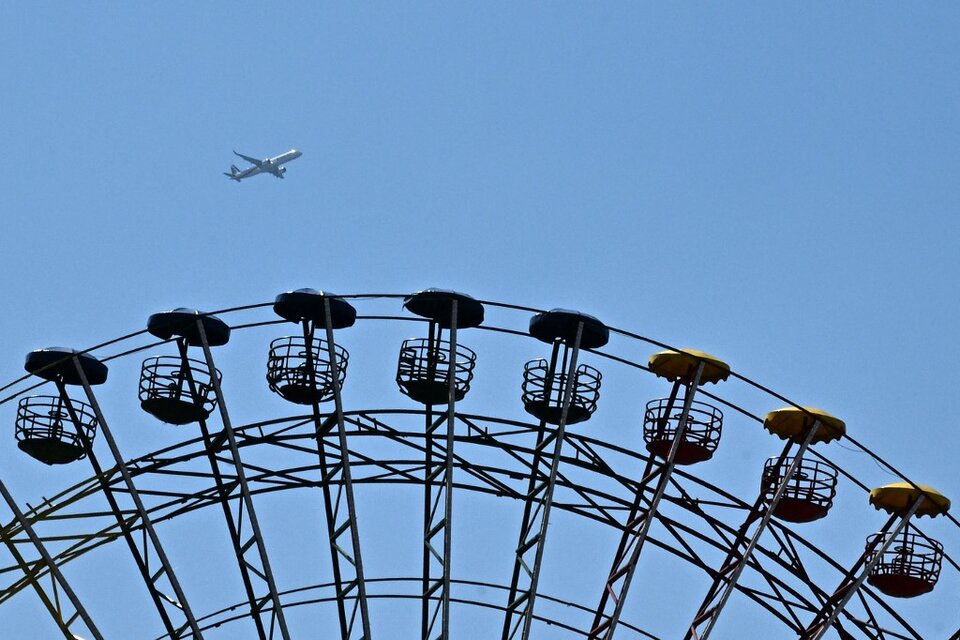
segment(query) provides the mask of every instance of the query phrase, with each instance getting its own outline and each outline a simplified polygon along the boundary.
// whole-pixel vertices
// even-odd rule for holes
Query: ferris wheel
[[[751,380],[706,351],[670,346],[571,309],[546,310],[490,301],[439,288],[409,294],[338,295],[302,288],[280,294],[271,302],[209,312],[182,308],[150,315],[145,329],[85,350],[51,347],[26,354],[27,375],[2,387],[6,419],[14,423],[20,462],[0,475],[0,493],[7,508],[0,565],[0,623],[21,637],[83,639],[139,638],[550,639],[789,637],[803,638],[957,638],[960,620],[936,584],[959,582],[960,568],[939,540],[958,535],[947,496],[906,476],[849,434],[845,421],[820,408],[799,404]],[[39,479],[58,489],[50,498],[34,492]],[[843,457],[869,460],[873,474]],[[930,516],[929,534],[917,525],[921,516]]]

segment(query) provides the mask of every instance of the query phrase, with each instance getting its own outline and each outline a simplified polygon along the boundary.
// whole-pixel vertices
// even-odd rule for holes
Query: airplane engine
[[[278,170],[281,175],[286,173],[287,169],[286,167],[279,167],[279,169]]]

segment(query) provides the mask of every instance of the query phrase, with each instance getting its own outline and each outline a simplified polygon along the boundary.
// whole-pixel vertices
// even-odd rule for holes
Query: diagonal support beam
[[[218,454],[227,440],[223,433],[212,436],[204,417],[198,420],[204,445],[204,449],[214,481],[219,504],[224,514],[234,552],[238,562],[241,578],[250,609],[250,616],[257,630],[258,638],[267,640],[267,626],[264,622],[262,612],[261,599],[257,596],[254,584],[255,579],[260,577],[260,573],[255,573],[245,558],[248,546],[240,533],[243,527],[242,509],[239,517],[234,515],[230,502],[230,497],[237,485],[236,480],[225,480]],[[181,371],[193,402],[199,405],[203,400],[193,373],[188,355],[186,338],[180,338],[177,343],[181,359]]]
[[[336,599],[341,639],[350,638],[351,615],[348,611],[347,598],[355,583],[352,566],[349,562],[342,566],[341,559],[341,548],[337,542],[339,538],[336,505],[340,504],[340,500],[333,496],[333,485],[331,479],[330,458],[334,456],[333,465],[334,469],[341,464],[341,459],[326,449],[325,436],[334,426],[338,426],[335,417],[324,419],[320,413],[319,400],[312,403],[313,420],[315,429],[321,486],[327,532],[327,539],[331,561],[334,591]],[[317,388],[313,350],[313,329],[311,323],[307,318],[302,323],[309,381],[313,389]],[[335,377],[334,385],[339,383]],[[345,572],[349,576],[344,580]]]
[[[290,634],[288,630],[279,594],[270,564],[268,552],[262,534],[257,517],[254,504],[240,456],[236,436],[232,427],[219,378],[203,323],[202,318],[198,318],[196,324],[201,344],[223,424],[223,433],[230,451],[232,467],[241,495],[241,517],[244,517],[251,532],[251,537],[242,545],[243,553],[243,562],[247,564],[255,575],[261,578],[268,591],[256,607],[258,611],[271,604],[272,621],[268,635],[272,639],[274,630],[278,629],[283,640],[290,640]]]
[[[143,534],[141,551],[132,535],[132,524],[118,504],[113,488],[94,454],[92,443],[87,437],[79,416],[70,399],[62,378],[56,381],[59,392],[111,508],[116,518],[168,634],[173,638],[187,637],[191,634],[198,639],[203,637],[199,626],[147,511],[117,444],[107,423],[84,370],[78,358],[75,354],[72,360],[88,402],[93,409],[102,435],[110,450],[126,491],[133,503]],[[151,553],[161,567],[151,572]],[[173,595],[168,595],[163,589],[172,589]]]
[[[685,636],[685,640],[707,640],[715,625],[726,603],[733,592],[760,539],[770,522],[774,512],[801,463],[802,459],[820,427],[821,423],[818,418],[807,433],[797,449],[792,462],[775,492],[769,505],[767,505],[759,522],[745,548],[740,550],[750,525],[757,517],[764,504],[762,492],[740,529],[737,538],[728,550],[726,557],[720,568],[716,573],[714,580],[689,629]],[[780,456],[777,468],[784,462],[793,443],[789,441]],[[702,631],[696,631],[702,626]]]
[[[670,481],[675,465],[675,459],[686,432],[689,414],[705,365],[705,361],[700,361],[695,374],[685,394],[683,407],[675,437],[666,460],[660,468],[657,487],[644,514],[631,514],[631,520],[626,523],[620,547],[621,551],[615,558],[601,597],[601,605],[597,611],[592,629],[588,635],[589,640],[609,640],[613,638],[641,552],[650,528]],[[640,496],[654,474],[648,473],[638,485],[635,504],[639,504]],[[668,406],[670,411],[681,384],[679,379],[674,386]],[[651,468],[653,455],[646,467]]]
[[[511,640],[519,635],[520,640],[529,640],[539,579],[567,420],[576,381],[577,363],[584,324],[581,320],[578,324],[565,380],[560,421],[555,431],[547,433],[546,422],[541,420],[526,497],[523,516],[501,636],[501,640]],[[545,381],[545,389],[551,389],[556,371],[560,341],[556,341]],[[544,461],[543,451],[553,443],[551,463],[546,473],[541,469]]]
[[[366,587],[361,550],[340,383],[339,364],[336,357],[333,328],[329,298],[323,298],[327,354],[330,363],[335,407],[335,420],[322,420],[319,405],[319,399],[314,400],[312,407],[320,465],[321,483],[337,605],[341,640],[370,640],[371,636]],[[313,355],[314,328],[309,319],[303,319],[303,330],[309,380],[313,388],[317,388],[316,373]],[[334,426],[337,446],[327,447],[326,438]],[[353,606],[350,611],[349,602],[352,598]],[[359,614],[359,628],[355,623]]]
[[[11,539],[5,538],[9,550],[32,583],[38,595],[57,625],[66,640],[76,640],[77,637],[70,627],[79,619],[94,640],[103,640],[103,636],[78,598],[29,522],[14,500],[4,484],[0,480],[0,495],[14,514],[15,520],[25,532],[50,573],[53,593],[47,593],[36,575],[36,568],[30,568]],[[73,609],[73,614],[66,610],[56,590],[60,589]]]
[[[652,481],[660,473],[660,468],[654,469],[656,462],[655,456],[649,455],[641,477],[634,494],[632,503],[626,518],[620,541],[604,589],[602,590],[599,604],[596,608],[591,628],[594,638],[607,630],[618,595],[615,588],[623,575],[631,557],[633,545],[636,540],[635,529],[642,522],[645,491]],[[663,415],[657,427],[658,438],[666,428],[669,417],[673,411],[682,382],[678,379],[672,387]]]
[[[801,636],[802,640],[820,640],[829,632],[849,601],[859,590],[865,580],[897,536],[907,525],[912,517],[920,507],[925,498],[921,492],[906,513],[893,526],[896,516],[892,516],[885,525],[872,548],[867,548],[854,566],[847,574],[834,594],[827,602]],[[873,556],[868,563],[866,559],[872,552]],[[892,525],[894,529],[889,535],[885,535],[890,529]]]

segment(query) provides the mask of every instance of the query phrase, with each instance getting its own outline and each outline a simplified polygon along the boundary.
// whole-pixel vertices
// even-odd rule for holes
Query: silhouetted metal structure
[[[459,635],[458,614],[464,606],[487,612],[488,628],[473,630],[477,637],[529,638],[657,638],[647,623],[659,614],[630,596],[631,585],[657,586],[663,579],[645,574],[643,563],[650,553],[681,559],[700,573],[706,592],[692,619],[675,623],[678,634],[697,640],[708,638],[732,602],[766,612],[783,627],[782,638],[924,638],[924,632],[897,607],[898,600],[930,593],[947,569],[954,580],[960,572],[942,544],[915,526],[917,516],[942,516],[957,528],[944,494],[906,478],[874,489],[813,446],[844,439],[896,475],[896,469],[848,435],[845,422],[820,409],[795,404],[731,370],[729,364],[703,351],[674,348],[568,309],[543,310],[488,301],[440,288],[404,295],[338,295],[309,288],[282,293],[272,302],[208,313],[186,308],[151,315],[145,330],[91,350],[41,349],[26,356],[27,376],[4,386],[0,405],[14,406],[16,447],[52,471],[87,458],[94,476],[30,507],[0,481],[0,495],[12,516],[0,530],[8,553],[0,559],[0,606],[31,588],[53,620],[41,634],[102,640],[107,627],[84,602],[102,596],[69,572],[70,563],[122,537],[156,619],[143,621],[143,638],[235,637],[238,631],[262,639],[299,637],[294,620],[303,606],[330,609],[330,628],[310,628],[313,635],[350,640],[397,637],[388,613],[378,613],[378,602],[417,602],[420,640],[448,640]],[[133,457],[123,456],[92,388],[107,381],[108,363],[166,345],[174,354],[148,356],[140,366],[138,401],[144,412],[171,426],[172,446]],[[167,523],[210,509],[223,514],[216,531],[196,532],[228,539],[235,566],[216,575],[245,599],[195,613],[195,603],[211,601],[162,543]],[[295,489],[317,494],[317,506],[307,513],[312,535],[331,564],[309,584],[283,584],[274,555],[298,552],[273,546],[257,505],[268,496]],[[415,574],[383,575],[367,565],[371,543],[364,519],[393,487],[415,487],[420,535]],[[364,406],[343,398],[348,372],[366,379],[389,374],[365,366],[336,341],[343,329],[362,340],[364,329],[413,325],[427,330],[401,342],[394,380],[408,407]],[[562,515],[609,531],[619,542],[611,549],[578,539],[579,547],[609,559],[603,578],[585,574],[574,598],[550,593],[545,571]],[[454,516],[477,495],[511,507],[496,520],[517,545],[500,550],[501,566],[513,568],[496,580],[457,574],[460,560],[479,552],[457,542],[462,526]],[[753,491],[739,497],[705,478],[730,422],[760,425],[785,442],[781,454],[762,461],[742,452],[754,464]],[[868,492],[870,504],[890,515],[880,531],[836,559],[806,536],[834,513],[838,494]],[[669,383],[666,398],[629,397],[634,421],[615,442],[590,435],[611,398],[600,399],[615,366],[637,388]],[[224,390],[233,379],[265,375],[259,383],[295,411],[235,427]],[[293,323],[296,334],[270,338],[259,345],[267,354],[265,370],[218,371],[212,348],[229,348],[232,336]],[[521,377],[515,414],[492,416],[478,410],[472,388],[486,376]],[[784,408],[760,414],[718,394],[733,382]],[[487,340],[519,340],[493,359],[462,344],[464,330],[483,347]],[[512,353],[539,343],[549,345],[548,355],[507,368]],[[385,302],[402,307],[402,314],[363,311]],[[101,465],[93,445],[109,449],[110,464]],[[71,397],[69,387],[82,388],[84,401]]]

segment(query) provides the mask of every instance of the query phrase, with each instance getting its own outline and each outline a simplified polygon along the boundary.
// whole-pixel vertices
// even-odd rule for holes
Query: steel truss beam
[[[643,479],[637,488],[637,494],[623,531],[622,537],[603,591],[589,636],[591,640],[609,640],[613,638],[641,552],[650,528],[670,481],[675,465],[675,459],[686,431],[689,414],[705,365],[705,361],[700,361],[692,381],[685,390],[683,407],[679,420],[676,433],[667,458],[656,473],[651,473],[654,456],[649,456]],[[674,384],[658,430],[662,432],[666,427],[668,419],[683,381],[679,378]],[[647,483],[653,480],[654,474],[659,476],[657,487],[646,509],[641,513],[641,496]]]
[[[328,541],[334,580],[341,640],[352,640],[358,631],[360,640],[369,640],[371,636],[366,587],[359,537],[349,453],[347,445],[338,362],[336,357],[329,298],[323,300],[327,353],[330,362],[335,408],[335,418],[322,419],[318,398],[312,404],[313,420],[315,429]],[[313,358],[313,341],[316,328],[308,318],[302,322],[309,379],[313,389],[317,388],[316,373]],[[335,427],[337,444],[329,447],[326,441]],[[360,618],[359,629],[355,624],[358,613]],[[349,600],[354,604],[350,610]]]
[[[424,455],[424,515],[422,561],[421,628],[421,640],[431,640],[439,618],[439,640],[449,640],[450,594],[452,543],[453,472],[456,405],[456,376],[458,301],[454,297],[451,301],[450,336],[447,365],[448,391],[446,415],[434,422],[432,406],[427,406]],[[438,345],[442,334],[442,329],[437,322],[431,321],[429,327],[428,353],[434,354],[434,328]]]
[[[865,580],[873,569],[880,561],[885,551],[894,541],[896,537],[906,526],[924,501],[924,494],[920,493],[906,513],[898,520],[896,515],[891,515],[872,545],[867,547],[854,566],[848,571],[840,585],[819,612],[801,636],[802,640],[820,640],[828,633],[851,598],[856,595]],[[873,558],[867,560],[872,552]]]
[[[576,433],[565,434],[571,450],[561,458],[560,466],[590,474],[593,480],[575,482],[559,472],[554,507],[605,526],[624,528],[611,514],[629,513],[639,486],[629,469],[647,458],[630,449]],[[669,536],[648,536],[647,542],[713,576],[716,570],[701,557],[701,548],[725,554],[737,532],[724,514],[750,511],[750,505],[680,468],[672,474],[674,490],[662,497],[678,514],[659,512],[657,519]],[[844,568],[814,545],[774,521],[769,528],[768,542],[757,546],[749,565],[770,589],[737,587],[738,591],[799,634],[804,627],[793,620],[813,617],[827,596],[812,582],[799,558],[804,553],[843,573]],[[519,461],[529,470],[535,447],[522,444],[537,433],[537,426],[511,420],[459,413],[456,418],[467,427],[454,437],[461,453],[467,445],[502,454],[511,464],[490,462],[484,465],[454,453],[455,493],[466,492],[524,500],[527,474],[518,473],[514,463]],[[141,494],[152,499],[151,515],[156,523],[220,503],[212,474],[194,470],[192,462],[207,455],[202,439],[197,437],[131,461],[128,466],[142,487]],[[390,459],[365,456],[357,447],[349,452],[354,484],[417,485],[423,482],[424,433],[422,427],[408,430],[392,426],[393,421],[423,416],[423,409],[350,411],[344,414],[349,443],[359,445],[366,437],[396,443],[412,453]],[[237,428],[238,447],[272,447],[314,462],[267,469],[243,463],[254,495],[300,488],[315,490],[319,485],[315,430],[310,416],[296,415]],[[108,524],[98,505],[86,503],[97,494],[98,483],[88,479],[48,500],[27,515],[34,521],[53,519],[75,523],[75,533],[57,537],[66,547],[52,558],[60,566],[122,535],[119,524]],[[867,596],[897,628],[882,624],[870,610],[859,618],[844,610],[848,623],[867,639],[880,636],[894,640],[923,640],[922,636],[900,617],[884,599],[865,586],[858,592]],[[0,588],[0,604],[31,584],[22,577]],[[180,484],[167,479],[181,477],[207,481],[207,488],[180,490]],[[23,575],[19,566],[0,566],[0,576]],[[681,480],[700,492],[692,495],[676,483]],[[7,537],[17,533],[13,523],[3,528]],[[117,487],[121,481],[113,476],[106,480]],[[691,522],[676,519],[690,515]],[[802,593],[808,588],[815,599]],[[36,577],[47,574],[43,567]],[[715,508],[719,516],[706,511]]]
[[[62,378],[56,379],[56,386],[66,409],[102,489],[103,493],[120,528],[164,626],[171,638],[202,637],[199,627],[170,562],[164,550],[145,506],[103,414],[78,357],[73,355],[72,360],[87,399],[94,412],[100,431],[110,450],[123,482],[123,489],[130,497],[134,505],[134,513],[121,509],[115,494],[120,492],[111,485],[108,474],[104,473],[64,383]],[[131,531],[137,521],[144,534],[140,548]],[[171,590],[173,595],[166,594],[165,589]],[[150,570],[159,563],[159,569]]]
[[[570,356],[564,387],[559,424],[555,430],[548,432],[545,419],[540,421],[526,493],[518,546],[516,550],[508,600],[501,636],[501,640],[512,640],[520,632],[520,640],[529,640],[533,614],[553,499],[569,410],[576,384],[576,370],[584,324],[581,320],[578,325]],[[561,340],[554,341],[549,367],[543,383],[548,401],[552,391]],[[549,466],[545,474],[542,468],[546,463],[543,452],[553,445]],[[532,558],[532,568],[528,561]]]
[[[76,640],[76,636],[70,627],[79,620],[85,626],[86,630],[95,640],[104,640],[102,635],[58,567],[3,483],[0,480],[0,494],[14,515],[15,521],[27,535],[42,560],[31,567],[8,536],[2,536],[11,554],[31,582],[41,600],[66,640]],[[51,593],[47,592],[36,574],[43,565],[50,573]],[[58,590],[62,592],[69,602],[62,602]],[[72,606],[73,613],[68,612],[67,605]]]
[[[221,470],[218,456],[223,449],[224,438],[214,439],[204,418],[198,421],[201,432],[204,453],[210,465],[211,474],[215,484],[216,502],[221,506],[227,525],[228,531],[238,564],[251,618],[257,630],[258,636],[261,640],[267,638],[267,626],[264,622],[262,614],[262,603],[256,592],[254,580],[257,569],[245,560],[245,554],[249,546],[242,536],[244,525],[241,508],[239,517],[235,516],[230,505],[230,498],[237,485],[236,480],[232,479]],[[184,375],[193,403],[198,404],[203,401],[194,378],[188,356],[188,347],[186,339],[182,338],[177,340],[181,361],[181,370]]]
[[[273,638],[274,630],[279,630],[283,640],[291,640],[269,560],[267,548],[264,542],[233,428],[229,416],[218,374],[203,324],[202,318],[197,318],[196,326],[220,413],[223,429],[216,439],[211,439],[204,420],[200,422],[207,451],[210,452],[214,441],[223,438],[229,449],[228,469],[233,472],[233,480],[228,484],[223,481],[224,475],[220,465],[221,459],[208,452],[213,475],[220,478],[217,483],[221,501],[225,513],[251,606],[251,613],[261,638]],[[239,489],[242,507],[235,516],[227,498],[234,489]],[[185,371],[191,371],[186,358],[186,341],[181,337],[181,351]],[[256,578],[268,591],[262,598],[257,596],[255,588]],[[262,616],[269,602],[270,624],[264,626]],[[191,375],[191,392],[197,392]],[[243,540],[244,528],[249,530],[247,539]]]
[[[762,535],[769,524],[776,508],[800,465],[803,457],[820,427],[820,421],[818,418],[805,435],[803,440],[799,445],[793,460],[776,489],[769,505],[765,504],[762,490],[751,510],[738,531],[736,539],[729,549],[690,627],[685,635],[685,640],[707,640],[724,606],[736,587],[738,581]],[[776,470],[782,467],[794,443],[789,440],[778,458]],[[747,535],[750,527],[760,517],[760,522],[747,542]],[[696,631],[703,625],[702,631]]]

